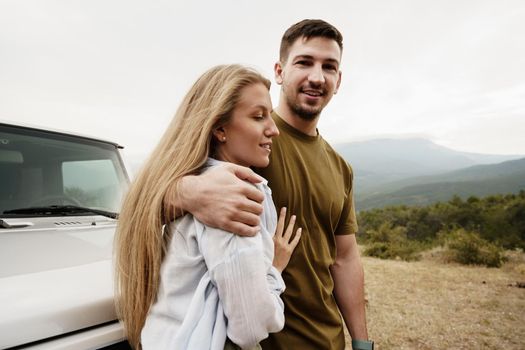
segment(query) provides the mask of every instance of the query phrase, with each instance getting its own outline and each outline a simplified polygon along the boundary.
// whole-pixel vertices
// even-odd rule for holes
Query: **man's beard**
[[[287,102],[292,112],[302,119],[307,121],[311,121],[317,118],[320,114],[324,106],[317,108],[312,109],[308,109],[304,108],[297,103],[293,100],[291,98],[287,97]]]

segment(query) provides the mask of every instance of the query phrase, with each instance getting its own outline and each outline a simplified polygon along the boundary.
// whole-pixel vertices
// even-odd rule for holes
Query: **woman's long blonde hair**
[[[115,240],[115,282],[117,311],[124,325],[126,335],[131,346],[140,350],[140,334],[145,322],[147,314],[157,295],[160,279],[160,268],[166,247],[163,239],[162,228],[171,216],[170,209],[163,205],[163,201],[169,189],[185,175],[198,173],[213,150],[215,141],[212,136],[212,130],[227,123],[240,97],[242,88],[257,83],[263,83],[269,90],[270,82],[255,70],[238,65],[221,65],[208,70],[194,84],[184,98],[174,117],[157,146],[130,187],[124,199],[119,219]]]

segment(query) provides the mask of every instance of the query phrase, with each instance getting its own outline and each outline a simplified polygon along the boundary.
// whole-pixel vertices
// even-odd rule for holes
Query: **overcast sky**
[[[129,156],[143,155],[151,150],[174,113],[182,97],[197,77],[211,66],[224,63],[244,63],[257,68],[273,80],[273,68],[282,34],[290,25],[304,18],[321,18],[335,25],[344,34],[343,77],[342,88],[322,114],[319,128],[322,135],[331,143],[363,140],[379,137],[425,137],[453,149],[482,153],[525,154],[525,0],[417,0],[275,1],[232,0],[220,1],[41,0],[0,0],[0,119],[82,133],[118,142],[125,145]],[[273,84],[271,94],[276,105],[279,87]]]

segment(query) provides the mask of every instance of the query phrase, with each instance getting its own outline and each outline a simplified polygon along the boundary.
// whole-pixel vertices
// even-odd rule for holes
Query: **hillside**
[[[379,139],[361,142],[337,144],[333,147],[352,165],[355,174],[356,188],[356,194],[364,196],[380,189],[381,185],[404,179],[449,172],[476,165],[498,163],[522,157],[515,155],[487,155],[456,151],[436,144],[428,140],[416,138],[412,139]]]
[[[454,194],[464,198],[474,195],[479,196],[501,193],[516,193],[525,188],[525,157],[523,159],[508,161],[497,164],[485,165],[479,165],[438,175],[412,178],[385,184],[379,187],[374,194],[356,196],[356,205],[359,210],[363,210],[390,205],[425,205],[439,201],[448,201]]]

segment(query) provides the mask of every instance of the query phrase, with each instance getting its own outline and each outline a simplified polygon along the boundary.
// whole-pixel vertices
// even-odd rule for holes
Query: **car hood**
[[[24,228],[0,229],[0,348],[10,347],[67,333],[111,321],[116,319],[113,301],[113,283],[111,258],[113,238],[116,224],[114,220],[101,217],[69,217],[66,222],[61,218],[30,218],[32,225]]]

